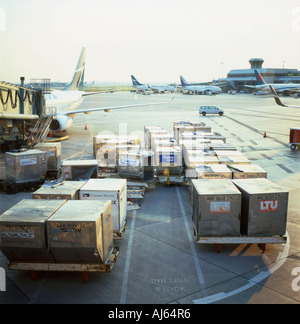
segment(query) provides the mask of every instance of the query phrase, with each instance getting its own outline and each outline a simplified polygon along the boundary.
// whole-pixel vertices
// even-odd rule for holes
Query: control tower
[[[262,66],[264,62],[264,59],[260,58],[252,58],[249,60],[250,66],[251,64],[251,69],[262,69]]]

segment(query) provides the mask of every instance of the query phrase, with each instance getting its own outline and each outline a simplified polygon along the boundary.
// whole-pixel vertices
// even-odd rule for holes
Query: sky
[[[0,0],[0,81],[18,82],[22,75],[27,81],[33,78],[49,78],[53,81],[70,81],[83,46],[87,48],[86,61],[85,82],[130,82],[131,73],[142,83],[179,83],[179,76],[183,75],[188,82],[203,82],[225,77],[230,70],[249,68],[249,59],[258,57],[265,59],[264,68],[289,68],[300,69],[300,0],[152,0]]]

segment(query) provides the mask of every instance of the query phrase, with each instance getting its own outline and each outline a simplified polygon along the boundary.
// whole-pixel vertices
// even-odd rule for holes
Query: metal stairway
[[[56,112],[52,110],[49,114],[49,111],[44,115],[41,116],[36,123],[31,134],[30,135],[27,140],[27,149],[31,149],[36,145],[44,141],[46,138],[48,134],[51,122],[55,118],[56,114]]]

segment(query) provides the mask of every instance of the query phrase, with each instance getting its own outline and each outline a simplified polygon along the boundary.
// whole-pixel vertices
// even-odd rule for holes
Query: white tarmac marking
[[[193,258],[199,282],[202,292],[205,296],[206,292],[206,286],[202,270],[200,264],[195,247],[195,244],[191,234],[191,230],[188,222],[186,213],[183,204],[179,188],[177,185],[176,190],[176,191],[178,199],[186,230],[188,237]]]
[[[136,211],[133,211],[133,215],[131,223],[130,232],[129,238],[125,264],[124,268],[124,272],[122,288],[120,302],[120,304],[125,304],[126,302],[127,291],[129,274],[130,266],[130,262],[132,250],[133,238],[135,226],[136,216]]]
[[[258,284],[269,277],[279,269],[285,263],[286,259],[288,256],[290,248],[290,239],[288,233],[287,235],[287,242],[284,250],[283,253],[279,253],[279,254],[275,262],[275,264],[272,268],[267,271],[262,271],[257,275],[254,278],[250,279],[246,285],[239,288],[228,293],[222,292],[217,294],[202,298],[194,300],[193,301],[194,304],[208,304],[217,302],[230,297],[234,296],[251,288],[257,284]]]

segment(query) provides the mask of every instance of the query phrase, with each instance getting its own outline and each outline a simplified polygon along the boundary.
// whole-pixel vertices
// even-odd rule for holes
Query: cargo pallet
[[[4,191],[7,194],[16,194],[20,192],[35,191],[41,187],[45,182],[45,179],[38,181],[29,181],[25,183],[14,183],[7,180],[0,180],[0,191]]]
[[[82,277],[84,282],[88,281],[88,272],[96,272],[107,273],[111,271],[115,264],[119,255],[119,247],[114,246],[112,250],[109,258],[105,264],[83,264],[73,263],[75,264],[69,263],[40,263],[18,262],[8,262],[8,270],[15,270],[30,271],[32,280],[37,280],[37,272],[72,272],[82,272]]]
[[[260,246],[263,253],[264,252],[266,251],[266,245],[269,244],[286,244],[287,242],[287,236],[269,236],[263,237],[265,236],[255,237],[242,236],[240,237],[196,237],[196,243],[201,244],[216,244],[217,248],[217,253],[221,253],[221,245],[224,244],[256,244]]]

